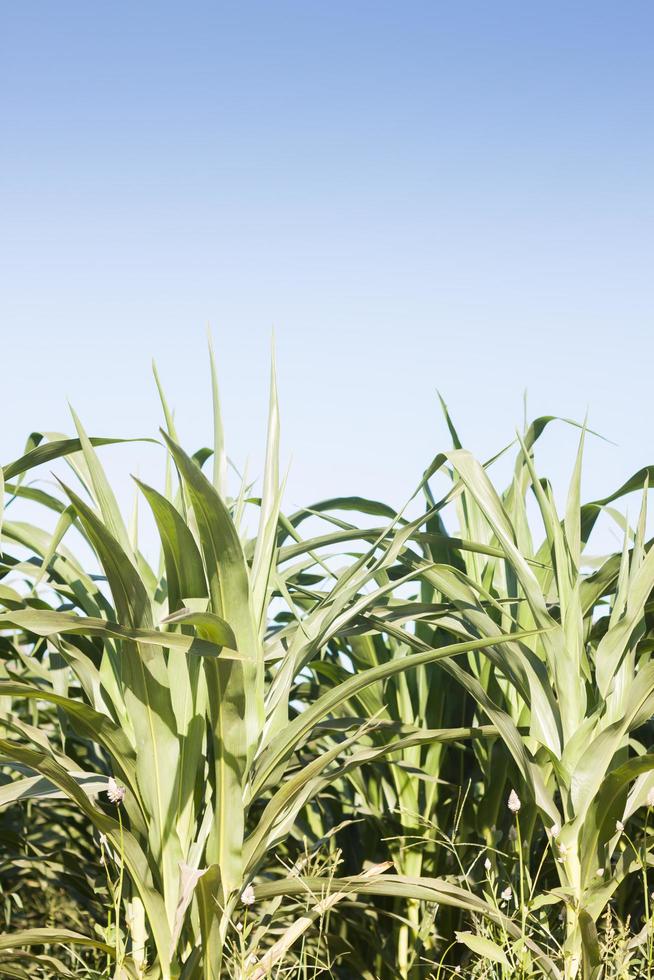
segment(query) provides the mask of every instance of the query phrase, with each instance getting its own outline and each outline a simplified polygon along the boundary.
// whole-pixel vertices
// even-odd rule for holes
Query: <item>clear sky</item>
[[[334,493],[358,492],[401,503],[429,458],[447,442],[434,392],[442,390],[467,446],[483,457],[508,441],[522,416],[522,391],[528,388],[530,413],[583,417],[619,445],[591,444],[584,495],[604,494],[652,456],[654,193],[654,7],[650,1],[478,2],[331,0],[77,2],[3,3],[0,16],[2,421],[0,447],[3,463],[16,456],[31,429],[68,430],[67,397],[94,434],[152,434],[160,420],[149,364],[155,355],[188,447],[207,443],[210,417],[205,331],[210,322],[220,362],[229,451],[239,465],[250,455],[257,472],[264,432],[270,333],[276,331],[285,461],[292,459],[288,507]],[[555,475],[568,476],[574,440],[550,436],[543,460]],[[105,450],[112,473],[152,466],[147,451]]]

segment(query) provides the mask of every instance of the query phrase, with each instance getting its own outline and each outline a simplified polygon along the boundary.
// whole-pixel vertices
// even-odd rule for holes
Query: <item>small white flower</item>
[[[512,813],[517,814],[521,808],[521,802],[516,792],[512,789],[509,795],[507,803],[508,808]]]
[[[654,786],[649,791],[646,798],[646,805],[650,808],[654,807]]]
[[[252,966],[256,964],[257,962],[257,958],[255,954],[251,954],[247,957],[246,961],[246,965],[248,966]]]
[[[603,877],[604,875],[604,868],[598,868],[596,872],[596,875],[599,877]]]
[[[517,832],[515,826],[512,825],[509,830],[508,835],[508,840],[513,843],[517,840]]]
[[[126,790],[124,786],[119,786],[112,776],[108,780],[106,793],[108,798],[111,803],[118,805],[122,803],[124,799]]]
[[[572,850],[570,846],[562,843],[558,843],[558,863],[563,864],[566,859],[570,854]]]
[[[487,857],[484,862],[484,867],[487,872],[489,872],[490,871],[492,866],[491,863],[490,859]]]
[[[238,922],[236,926],[236,928],[237,932],[241,933],[243,929],[243,926],[241,922]]]
[[[249,906],[253,905],[255,902],[255,896],[253,887],[249,884],[244,890],[241,895],[241,900],[244,905]]]
[[[624,830],[625,828],[623,823],[619,820],[616,823],[615,828],[617,833],[621,834]]]
[[[501,892],[501,896],[502,901],[507,902],[511,900],[513,893],[511,887],[507,887]]]
[[[547,832],[552,839],[556,839],[559,835],[561,831],[560,825],[556,822],[550,826]]]

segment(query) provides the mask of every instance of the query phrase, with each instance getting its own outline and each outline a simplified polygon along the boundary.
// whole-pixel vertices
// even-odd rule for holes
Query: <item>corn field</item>
[[[286,512],[279,466],[279,411],[272,369],[264,475],[252,486],[228,461],[212,355],[213,446],[183,448],[159,378],[163,428],[147,437],[159,443],[162,479],[158,488],[135,479],[135,493],[157,528],[159,555],[140,550],[137,519],[123,517],[99,458],[120,451],[120,438],[90,438],[73,412],[73,434],[32,433],[20,458],[3,466],[0,601],[0,887],[4,920],[0,940],[0,976],[20,978],[112,978],[186,980],[494,978],[605,979],[653,977],[654,738],[654,550],[647,539],[647,467],[600,500],[581,502],[583,442],[595,436],[578,424],[579,448],[563,508],[538,467],[537,442],[547,428],[573,424],[545,416],[529,423],[490,460],[479,461],[464,449],[444,404],[451,445],[425,447],[427,466],[408,488],[405,510],[351,495]],[[623,543],[614,553],[598,556],[593,537],[600,519],[613,523]],[[513,460],[508,486],[496,487],[494,463]],[[623,515],[636,494],[642,502],[634,526]],[[29,506],[31,521],[13,520]]]

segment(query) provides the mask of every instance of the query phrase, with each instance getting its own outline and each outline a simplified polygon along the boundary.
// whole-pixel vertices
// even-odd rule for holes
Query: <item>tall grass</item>
[[[536,471],[535,444],[552,419],[537,419],[505,451],[515,454],[513,477],[502,492],[491,483],[492,461],[484,466],[463,449],[446,410],[453,446],[434,457],[404,512],[358,497],[338,498],[285,514],[278,465],[279,419],[273,370],[263,487],[230,487],[213,358],[214,437],[212,449],[183,450],[158,377],[165,426],[158,437],[167,464],[163,489],[135,482],[156,526],[161,557],[151,564],[139,549],[137,524],[125,522],[99,459],[99,447],[117,440],[90,439],[74,414],[75,438],[33,435],[22,458],[5,466],[0,594],[1,824],[6,856],[0,873],[7,931],[0,939],[0,968],[7,975],[215,978],[233,976],[446,977],[458,967],[472,976],[573,977],[649,976],[653,956],[649,873],[654,787],[651,716],[654,704],[650,601],[654,580],[654,553],[646,539],[647,469],[603,500],[581,504],[583,429],[564,512],[557,513],[552,487]],[[589,540],[601,515],[620,522],[625,546],[598,563],[589,556]],[[616,500],[644,490],[640,516],[633,530],[614,508]],[[38,482],[38,468],[55,461],[66,469],[55,494]],[[44,512],[36,524],[10,520],[22,500]]]

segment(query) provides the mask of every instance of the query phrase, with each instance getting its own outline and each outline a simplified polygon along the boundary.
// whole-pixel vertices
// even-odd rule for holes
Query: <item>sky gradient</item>
[[[211,324],[220,365],[228,449],[239,466],[249,455],[256,475],[264,437],[270,336],[275,329],[282,413],[284,462],[291,461],[287,507],[336,493],[357,492],[401,504],[428,461],[447,442],[435,391],[443,392],[467,447],[483,457],[506,443],[521,420],[523,391],[528,388],[529,413],[584,418],[618,445],[590,441],[584,496],[605,494],[654,455],[645,435],[652,430],[654,175],[654,7],[651,3],[381,2],[114,2],[106,5],[66,1],[4,4],[0,19],[3,233],[0,240],[3,414],[0,442],[2,463],[17,455],[31,429],[71,430],[65,401],[69,399],[94,435],[151,435],[161,420],[149,362],[155,356],[187,446],[205,445],[211,432],[205,330]],[[543,466],[563,482],[572,468],[575,436],[545,439]],[[126,494],[130,467],[150,476],[151,451],[131,449],[103,453]]]

